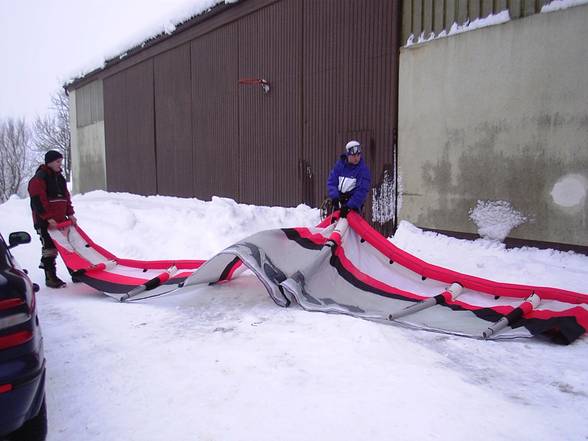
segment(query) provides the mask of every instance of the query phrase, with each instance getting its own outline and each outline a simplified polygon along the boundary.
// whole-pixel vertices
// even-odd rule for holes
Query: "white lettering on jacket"
[[[340,192],[345,193],[352,191],[356,186],[356,178],[339,176],[339,182],[338,189]]]

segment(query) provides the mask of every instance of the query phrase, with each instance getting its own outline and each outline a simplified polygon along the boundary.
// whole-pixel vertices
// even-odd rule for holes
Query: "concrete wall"
[[[78,128],[79,113],[77,95],[81,91],[77,90],[73,90],[69,92],[70,100],[70,123],[72,139],[72,159],[73,193],[82,193],[99,189],[106,190],[105,136],[104,125],[103,118]],[[101,96],[95,99],[102,99]]]
[[[588,62],[588,6],[579,6],[561,11],[535,15],[506,23],[402,49],[400,58],[399,135],[399,171],[402,189],[399,217],[426,228],[476,233],[478,229],[469,218],[469,211],[479,201],[507,201],[530,220],[511,232],[510,237],[588,246]]]

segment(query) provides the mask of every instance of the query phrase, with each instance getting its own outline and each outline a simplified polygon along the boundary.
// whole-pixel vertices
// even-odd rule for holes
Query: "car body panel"
[[[0,345],[0,437],[5,436],[19,429],[30,420],[36,417],[39,413],[45,397],[45,362],[42,336],[37,313],[34,286],[26,273],[15,260],[2,236],[0,234],[0,302],[5,301],[0,309],[0,340],[4,337],[4,345]],[[28,336],[27,338],[11,340],[11,336],[19,335]]]

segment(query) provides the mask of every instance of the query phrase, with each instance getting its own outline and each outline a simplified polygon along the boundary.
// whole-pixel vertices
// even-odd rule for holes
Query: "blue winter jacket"
[[[340,160],[338,160],[330,174],[327,183],[329,199],[340,199],[344,196],[351,196],[346,204],[349,208],[354,209],[359,211],[365,202],[367,196],[371,186],[371,175],[369,170],[362,157],[357,165],[350,164],[347,160],[347,156],[343,153]]]

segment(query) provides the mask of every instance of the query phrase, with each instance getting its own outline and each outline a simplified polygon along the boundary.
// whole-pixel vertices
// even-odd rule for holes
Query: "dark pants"
[[[48,270],[54,270],[56,265],[56,258],[58,254],[57,249],[48,232],[46,226],[36,226],[35,228],[42,244],[42,248],[41,263],[40,268]]]

